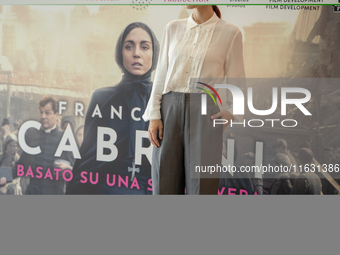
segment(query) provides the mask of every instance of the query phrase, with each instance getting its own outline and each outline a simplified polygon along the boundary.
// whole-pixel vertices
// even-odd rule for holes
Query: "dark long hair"
[[[218,5],[212,5],[213,10],[220,19],[221,19],[221,13],[218,7],[216,6]]]

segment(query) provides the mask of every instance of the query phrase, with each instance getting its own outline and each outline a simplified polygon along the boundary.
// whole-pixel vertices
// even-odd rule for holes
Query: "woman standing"
[[[150,121],[149,130],[149,138],[154,147],[152,165],[153,194],[183,194],[186,188],[186,194],[217,194],[219,179],[203,179],[201,174],[200,178],[191,178],[190,171],[196,165],[215,165],[220,163],[222,146],[222,130],[212,129],[212,120],[221,117],[230,121],[234,117],[228,112],[219,112],[218,108],[208,102],[207,116],[201,116],[200,107],[191,107],[201,103],[199,94],[193,96],[193,86],[191,78],[200,78],[203,82],[208,78],[212,81],[216,78],[245,78],[243,59],[242,34],[237,27],[221,19],[221,15],[217,6],[197,5],[189,5],[187,9],[194,9],[192,15],[187,19],[172,21],[166,26],[163,36],[158,65],[153,88],[147,108],[143,117],[145,121]],[[197,104],[191,104],[196,100]]]
[[[115,86],[102,88],[93,92],[86,116],[84,130],[84,139],[80,149],[81,159],[76,161],[73,171],[73,178],[67,188],[67,194],[149,194],[151,189],[149,184],[150,172],[150,165],[144,158],[142,165],[134,166],[135,152],[136,130],[148,130],[148,124],[141,119],[151,92],[152,85],[151,74],[156,66],[159,48],[157,39],[149,27],[142,23],[136,22],[127,26],[122,32],[117,42],[116,49],[116,62],[124,74],[120,83]],[[98,157],[98,150],[107,154],[104,148],[97,148],[99,128],[109,130],[114,133],[116,138],[114,145],[117,150],[116,159],[104,160]],[[95,181],[98,175],[98,182]],[[119,180],[124,180],[120,184]]]

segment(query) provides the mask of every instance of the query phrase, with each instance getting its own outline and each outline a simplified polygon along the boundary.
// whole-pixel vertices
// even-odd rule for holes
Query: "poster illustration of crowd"
[[[152,146],[148,139],[148,124],[142,117],[149,99],[158,59],[159,47],[166,24],[173,20],[189,18],[191,11],[180,5],[169,6],[111,5],[58,5],[54,6],[34,5],[2,5],[0,9],[0,103],[1,130],[0,139],[0,194],[26,195],[33,194],[152,194],[151,164]],[[278,89],[289,86],[291,80],[302,79],[312,97],[300,107],[292,105],[287,108],[285,119],[295,120],[299,124],[290,129],[282,125],[253,127],[246,120],[253,119],[264,121],[270,117],[254,117],[247,109],[243,117],[249,125],[227,126],[223,136],[223,158],[237,168],[258,165],[261,150],[261,165],[292,166],[298,171],[273,175],[252,173],[228,172],[220,179],[218,195],[315,194],[340,194],[340,188],[340,127],[340,94],[339,90],[340,66],[340,15],[334,11],[332,6],[302,6],[293,9],[280,6],[240,6],[219,6],[223,19],[239,27],[243,36],[243,56],[248,88],[253,87],[254,108],[265,110],[272,106],[273,81],[281,81],[283,85],[277,85]],[[137,44],[144,55],[143,62],[138,62],[129,50]],[[282,124],[283,117],[278,114],[283,108],[282,104],[269,116]],[[222,102],[229,107],[233,104],[231,94],[222,94]],[[302,113],[302,109],[311,112],[311,116]]]

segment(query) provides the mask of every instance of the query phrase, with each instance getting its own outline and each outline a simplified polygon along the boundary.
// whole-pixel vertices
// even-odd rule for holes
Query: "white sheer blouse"
[[[188,19],[175,20],[166,25],[161,44],[159,57],[151,95],[143,117],[145,121],[161,119],[160,107],[162,95],[171,91],[187,93],[192,92],[190,88],[190,78],[245,78],[243,59],[242,35],[240,30],[235,26],[218,18],[215,12],[212,17],[204,23],[198,24],[193,20],[192,15]]]

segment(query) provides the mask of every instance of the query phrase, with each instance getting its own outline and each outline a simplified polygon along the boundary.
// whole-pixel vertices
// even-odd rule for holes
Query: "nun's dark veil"
[[[156,38],[153,32],[146,24],[139,22],[135,22],[130,24],[123,30],[118,39],[116,46],[115,56],[116,62],[122,71],[123,71],[124,75],[134,79],[141,79],[150,78],[151,76],[152,71],[156,69],[157,64],[159,49],[159,43]],[[152,51],[153,49],[152,65],[149,71],[143,75],[137,76],[139,75],[134,75],[127,71],[124,66],[123,63],[123,55],[122,53],[124,41],[128,34],[135,28],[140,28],[146,31],[149,35],[152,41]]]
[[[116,61],[124,74],[121,81],[116,85],[98,89],[93,93],[89,107],[86,115],[84,140],[80,150],[82,158],[77,160],[73,170],[73,178],[69,183],[67,189],[67,194],[87,194],[100,193],[104,194],[117,192],[117,186],[109,187],[105,179],[100,179],[98,185],[81,182],[82,178],[81,175],[82,171],[91,172],[100,172],[104,177],[108,174],[127,175],[128,167],[131,167],[135,156],[135,142],[136,130],[147,130],[148,123],[141,121],[136,121],[129,117],[133,108],[137,107],[141,110],[135,112],[136,117],[141,117],[145,109],[150,96],[152,87],[151,76],[152,71],[156,68],[159,49],[159,44],[154,34],[148,26],[140,22],[136,22],[128,25],[122,32],[116,44]],[[127,35],[135,28],[140,28],[146,31],[151,37],[153,54],[152,59],[152,67],[143,75],[133,75],[124,68],[123,61],[123,43]],[[110,162],[97,161],[97,146],[93,143],[97,138],[97,134],[98,126],[113,128],[119,138],[115,143],[119,151],[118,158]],[[100,118],[92,117],[93,110],[98,105],[103,115],[110,116],[112,107],[118,108],[122,106],[123,115],[127,116],[127,118],[111,118]],[[150,177],[150,172],[142,165],[139,167],[147,170],[139,172],[139,185],[141,185],[148,186],[147,182]],[[126,193],[130,189],[123,189]],[[146,191],[141,189],[142,193]]]
[[[143,23],[139,22],[135,22],[128,25],[122,32],[118,39],[116,46],[116,61],[119,67],[120,67],[124,74],[120,83],[123,88],[125,100],[128,108],[130,110],[137,105],[144,111],[149,99],[151,92],[152,87],[151,76],[152,71],[156,68],[158,58],[159,48],[159,44],[154,34],[148,26]],[[152,65],[150,69],[143,75],[134,75],[127,71],[123,64],[123,53],[122,53],[124,41],[128,34],[135,28],[140,28],[146,31],[149,35],[152,41],[152,48],[153,52],[152,61]],[[130,119],[130,123],[126,129],[129,134],[128,156],[131,160],[134,158],[135,150],[135,130],[147,130],[147,124],[143,121],[136,122]]]

